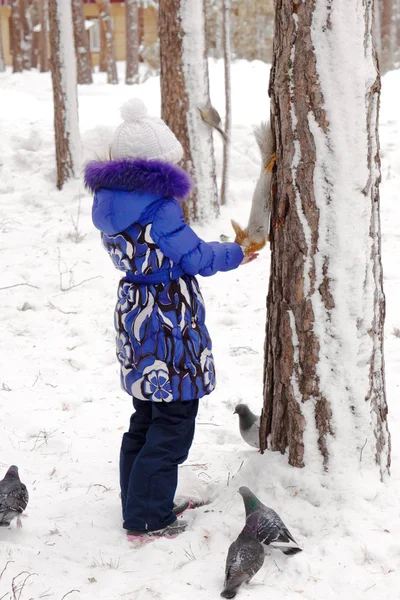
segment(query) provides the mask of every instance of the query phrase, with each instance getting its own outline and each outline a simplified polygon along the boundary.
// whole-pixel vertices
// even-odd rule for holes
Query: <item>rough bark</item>
[[[198,10],[198,6],[193,5],[196,0],[181,0],[159,0],[159,24],[161,75],[162,118],[172,130],[182,145],[184,152],[182,163],[184,168],[191,174],[194,185],[190,196],[184,205],[185,216],[188,221],[204,220],[219,213],[219,205],[216,187],[214,155],[211,131],[201,121],[198,109],[201,105],[209,104],[208,74],[205,56],[201,56],[200,64],[190,63],[191,79],[184,65],[184,43],[198,45],[198,41],[195,37],[199,31],[185,32],[182,26],[182,9]],[[201,96],[201,102],[196,106],[195,92]],[[206,141],[207,151],[202,148]],[[194,81],[198,81],[198,86],[194,85]],[[207,196],[207,187],[210,191]]]
[[[23,27],[22,10],[23,0],[12,0],[11,5],[11,47],[12,57],[13,73],[22,72],[24,67],[23,46]]]
[[[130,85],[138,83],[139,73],[139,0],[125,0],[126,20],[126,84]]]
[[[75,48],[77,65],[77,78],[78,84],[92,84],[92,76],[91,57],[89,45],[89,39],[85,27],[85,23],[83,5],[83,0],[71,0]]]
[[[225,92],[225,132],[227,136],[227,140],[223,147],[223,162],[222,171],[221,194],[221,205],[225,204],[227,200],[229,190],[228,186],[229,178],[230,139],[231,131],[231,74],[230,69],[231,59],[230,36],[230,0],[222,0],[222,37],[224,64]]]
[[[40,32],[39,51],[40,72],[47,72],[49,69],[48,42],[48,0],[40,0],[40,20],[41,28]]]
[[[2,37],[2,33],[1,26],[0,27],[0,72],[4,72],[5,70],[5,65],[3,49]]]
[[[53,90],[55,141],[57,172],[57,188],[61,190],[65,182],[76,174],[78,166],[78,142],[79,138],[77,108],[76,81],[76,63],[72,60],[74,43],[71,6],[66,4],[62,7],[63,0],[49,0],[49,25],[50,43],[52,51],[51,56],[51,69]]]
[[[267,320],[265,344],[264,397],[260,436],[261,448],[287,453],[291,466],[301,467],[318,452],[324,469],[330,468],[332,452],[336,461],[350,461],[353,467],[361,461],[378,464],[382,478],[390,470],[390,438],[387,422],[383,351],[383,327],[385,308],[382,281],[379,199],[380,166],[378,131],[380,80],[372,44],[372,0],[365,0],[361,8],[364,20],[347,19],[343,1],[319,6],[319,20],[324,15],[323,23],[315,21],[316,3],[312,0],[276,0],[274,52],[270,79],[271,123],[276,141],[276,164],[272,178],[271,239],[271,267],[267,306]],[[329,78],[337,85],[350,88],[348,103],[354,102],[366,116],[359,121],[345,123],[351,132],[344,146],[337,150],[343,104],[322,95],[321,79],[327,90]],[[351,249],[340,226],[340,196],[347,195],[364,219],[354,221]],[[339,30],[347,30],[348,39],[353,39],[359,62],[357,76],[350,84],[356,64],[336,61],[342,51]],[[367,183],[357,188],[346,170],[349,164],[357,165],[357,159],[366,160],[362,167],[367,175]],[[336,68],[332,74],[320,70],[328,62]],[[358,288],[351,276],[353,268],[361,282]],[[315,31],[324,41],[316,48]],[[361,149],[354,138],[366,140]]]
[[[106,58],[107,82],[110,84],[117,84],[118,82],[117,70],[115,57],[114,44],[113,27],[109,0],[96,0],[96,3],[99,8],[100,14],[100,20],[103,36],[101,41],[105,43]]]

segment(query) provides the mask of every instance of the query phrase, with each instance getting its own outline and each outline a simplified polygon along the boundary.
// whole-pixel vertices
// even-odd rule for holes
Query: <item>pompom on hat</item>
[[[127,158],[141,158],[149,160],[159,160],[175,164],[179,162],[183,156],[182,146],[168,126],[159,118],[148,116],[145,104],[138,97],[128,101],[121,106],[121,116],[123,121],[116,130],[111,145],[112,160]]]

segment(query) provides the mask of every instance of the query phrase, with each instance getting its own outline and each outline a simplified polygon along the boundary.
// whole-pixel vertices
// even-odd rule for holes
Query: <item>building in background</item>
[[[140,38],[142,49],[142,56],[152,68],[158,66],[158,43],[156,2],[146,2],[145,7],[140,7]],[[85,25],[88,33],[93,66],[98,65],[99,61],[101,40],[99,18],[99,9],[94,0],[84,0]],[[114,32],[114,43],[116,60],[126,60],[126,38],[125,5],[124,0],[110,0]],[[11,32],[10,28],[11,6],[11,0],[0,0],[0,22],[1,26],[4,56],[6,65],[12,65]],[[40,24],[36,24],[33,28],[33,37],[38,37],[40,30]]]

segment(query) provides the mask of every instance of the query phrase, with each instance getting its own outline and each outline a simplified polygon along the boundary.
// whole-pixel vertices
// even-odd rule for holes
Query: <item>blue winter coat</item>
[[[237,243],[203,242],[186,223],[178,199],[182,199],[190,192],[190,181],[188,175],[176,166],[158,161],[126,160],[88,163],[85,173],[86,185],[95,193],[92,214],[94,224],[102,233],[102,241],[115,266],[125,273],[118,287],[118,299],[115,310],[115,326],[117,334],[117,356],[121,366],[121,385],[128,393],[138,399],[156,401],[190,400],[210,393],[215,387],[215,374],[211,340],[205,324],[205,306],[195,275],[211,276],[218,271],[226,271],[236,268],[243,260],[243,252]]]

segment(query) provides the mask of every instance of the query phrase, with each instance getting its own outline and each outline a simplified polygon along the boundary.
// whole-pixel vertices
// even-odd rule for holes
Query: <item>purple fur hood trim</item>
[[[87,163],[85,170],[84,179],[86,187],[94,192],[101,188],[159,194],[166,197],[172,197],[178,200],[183,200],[189,193],[191,189],[191,181],[189,175],[183,170],[175,165],[163,161],[140,159],[120,159],[122,160],[100,162],[94,161]]]

